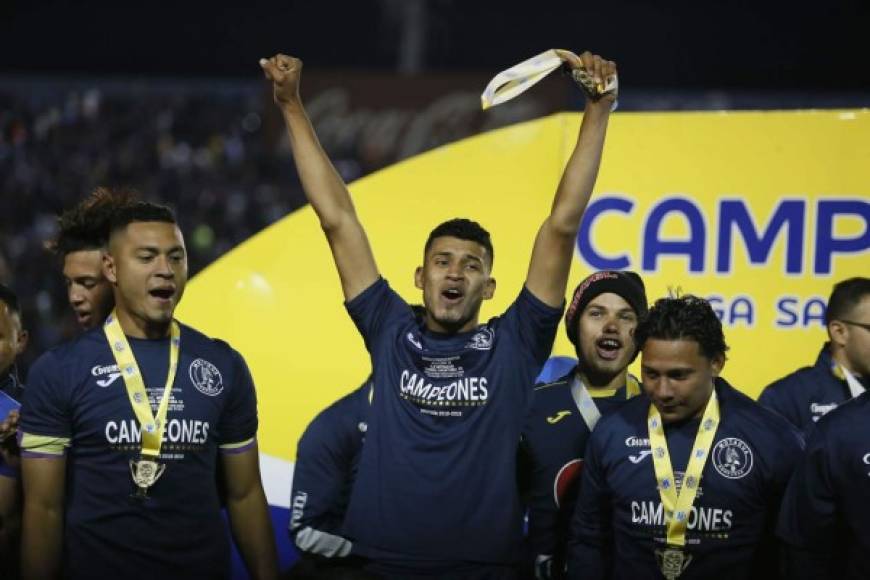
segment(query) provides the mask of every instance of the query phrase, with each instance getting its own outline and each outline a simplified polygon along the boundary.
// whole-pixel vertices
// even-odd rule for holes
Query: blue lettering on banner
[[[653,207],[644,226],[642,267],[644,271],[655,271],[659,255],[685,255],[689,257],[689,271],[693,273],[703,272],[704,268],[706,240],[706,229],[703,216],[699,207],[692,200],[681,198],[671,198],[663,201]],[[688,240],[660,240],[659,235],[662,222],[671,213],[681,213],[688,222],[690,234]]]
[[[630,214],[635,202],[626,198],[612,196],[597,199],[590,204],[585,212],[577,238],[578,250],[589,265],[596,270],[620,270],[629,268],[631,262],[626,254],[616,257],[606,257],[597,252],[594,248],[590,231],[598,216],[609,211]]]
[[[834,200],[828,199],[819,201],[817,214],[816,247],[814,270],[815,274],[830,274],[832,257],[836,253],[858,253],[870,249],[870,202],[859,200]],[[862,217],[864,221],[864,230],[861,235],[849,238],[835,238],[833,233],[836,216],[847,215]]]
[[[776,303],[776,310],[778,315],[775,321],[775,326],[779,328],[789,328],[798,326],[804,328],[809,326],[814,323],[821,327],[825,326],[824,320],[825,316],[826,306],[825,300],[820,297],[813,297],[809,299],[802,305],[800,299],[794,296],[781,296]]]
[[[870,202],[857,198],[821,199],[815,203],[816,218],[815,244],[809,243],[807,232],[810,205],[804,199],[784,199],[777,204],[766,224],[759,228],[751,205],[747,200],[730,198],[719,200],[717,210],[718,237],[715,241],[715,273],[726,274],[732,271],[735,237],[741,238],[751,266],[768,265],[774,255],[774,244],[784,230],[784,252],[785,272],[790,275],[804,274],[804,248],[812,248],[812,273],[819,275],[831,275],[834,257],[841,255],[855,255],[870,250]],[[647,215],[640,241],[641,272],[653,272],[657,269],[659,256],[683,256],[688,259],[689,273],[705,272],[708,227],[701,209],[693,200],[682,197],[667,197],[652,205]],[[594,269],[638,269],[630,253],[606,256],[593,245],[595,224],[606,214],[614,212],[627,217],[634,212],[637,203],[625,196],[608,196],[594,200],[587,209],[578,234],[577,247],[581,259]],[[681,240],[661,239],[662,222],[671,214],[678,214],[688,223],[689,237]],[[844,217],[858,218],[864,222],[863,232],[849,237],[834,236],[837,219]],[[778,304],[782,313],[789,312],[790,303]],[[819,316],[815,310],[809,310],[810,320]]]
[[[774,211],[763,233],[760,237],[752,216],[744,200],[721,200],[719,211],[719,231],[716,272],[721,273],[731,272],[732,254],[732,234],[735,227],[741,234],[751,265],[764,265],[768,262],[774,243],[780,232],[785,228],[786,232],[786,274],[798,274],[802,271],[805,208],[806,202],[802,200],[782,200]]]
[[[724,298],[718,295],[711,295],[707,299],[715,313],[723,324],[731,326],[736,326],[738,322],[743,322],[746,327],[754,327],[754,314],[756,310],[754,300],[749,296],[741,295],[736,297],[729,302]]]

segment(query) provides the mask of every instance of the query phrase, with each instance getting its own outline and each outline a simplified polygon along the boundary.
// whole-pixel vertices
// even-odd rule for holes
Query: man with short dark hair
[[[577,285],[565,316],[566,332],[576,351],[578,361],[575,367],[554,381],[536,386],[533,407],[523,431],[521,450],[530,481],[528,517],[528,540],[532,553],[535,576],[538,580],[563,578],[569,523],[574,510],[587,441],[598,420],[640,392],[639,382],[628,373],[628,367],[637,355],[633,335],[639,319],[648,312],[643,280],[634,272],[603,271],[594,273]]]
[[[19,473],[19,452],[15,437],[18,421],[18,412],[16,408],[23,395],[23,386],[19,381],[15,363],[17,357],[23,353],[27,344],[28,334],[22,325],[19,301],[15,293],[7,286],[0,284],[0,409],[4,410],[0,415],[0,578],[17,578],[21,513],[21,489]]]
[[[274,579],[278,573],[275,547],[258,465],[256,400],[251,376],[242,356],[222,341],[209,338],[172,318],[187,282],[187,258],[183,237],[169,208],[139,201],[119,208],[112,215],[108,248],[104,256],[104,274],[113,287],[115,309],[102,326],[44,354],[32,367],[21,420],[20,438],[25,496],[22,547],[22,573],[25,580],[50,580],[61,575],[66,579],[119,578],[126,580],[229,578],[230,555],[216,483],[217,457],[220,452],[232,532],[253,579]]]
[[[78,324],[86,330],[100,325],[112,310],[113,306],[112,286],[102,273],[102,257],[107,245],[112,214],[120,207],[131,202],[134,196],[130,192],[99,187],[75,206],[62,213],[58,219],[58,235],[45,246],[60,258],[69,303],[75,313]]]
[[[636,397],[600,420],[587,447],[577,508],[572,521],[568,577],[583,580],[607,578],[631,580],[689,579],[775,579],[779,560],[772,532],[783,491],[802,450],[800,436],[787,421],[738,392],[720,377],[727,348],[719,319],[707,301],[691,296],[659,299],[635,330],[635,340],[641,353],[641,375],[645,397]]]
[[[814,366],[802,368],[774,382],[763,391],[759,399],[760,403],[782,415],[800,430],[806,432],[824,415],[843,403],[863,393],[870,385],[870,297],[870,278],[856,277],[836,283],[828,302],[825,318],[829,340],[822,348]]]
[[[588,100],[576,148],[568,162],[549,214],[538,231],[525,285],[505,314],[482,325],[478,322],[481,303],[494,295],[493,248],[488,232],[473,220],[455,218],[435,228],[425,243],[422,265],[414,271],[415,286],[423,291],[424,314],[420,320],[381,277],[364,230],[356,214],[350,194],[318,142],[299,95],[302,61],[283,55],[260,61],[287,126],[293,155],[307,198],[319,219],[335,260],[348,310],[365,341],[372,359],[374,392],[371,417],[344,528],[356,552],[372,561],[369,569],[387,578],[513,578],[521,541],[522,517],[516,482],[516,452],[523,421],[531,402],[533,381],[550,352],[561,313],[577,231],[596,178],[614,93]],[[561,56],[570,69],[584,69],[599,85],[616,74],[615,64],[588,53],[578,56],[565,51]]]

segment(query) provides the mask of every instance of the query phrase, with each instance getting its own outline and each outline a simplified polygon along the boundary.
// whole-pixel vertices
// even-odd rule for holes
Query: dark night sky
[[[497,71],[549,47],[591,48],[618,61],[623,76],[644,87],[761,89],[825,91],[870,90],[870,32],[870,0],[838,0],[831,2],[715,0],[691,2],[624,0],[581,2],[429,0],[424,72],[461,69]],[[6,0],[0,4],[0,74],[196,77],[245,77],[258,74],[256,60],[279,50],[303,57],[307,67],[392,70],[396,68],[400,30],[395,7],[404,0],[282,1],[249,0],[223,3],[180,0],[139,2],[113,1]]]

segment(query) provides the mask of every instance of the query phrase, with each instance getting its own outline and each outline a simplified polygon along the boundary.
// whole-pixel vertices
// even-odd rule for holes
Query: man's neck
[[[124,309],[120,307],[116,309],[116,315],[122,330],[126,336],[134,338],[147,339],[159,339],[168,337],[170,333],[171,320],[165,323],[156,323],[145,320],[128,312]]]
[[[844,350],[833,345],[832,345],[830,349],[832,359],[836,364],[845,369],[850,373],[857,378],[861,377],[855,371],[845,355]]]
[[[435,320],[433,316],[427,312],[424,318],[424,323],[427,330],[434,333],[448,335],[452,335],[470,331],[475,329],[478,325],[478,318],[476,317],[466,322],[461,326],[445,325]]]
[[[593,373],[585,371],[582,366],[578,366],[577,373],[580,379],[589,390],[616,390],[622,387],[626,384],[628,371],[627,368],[614,375],[606,375]]]

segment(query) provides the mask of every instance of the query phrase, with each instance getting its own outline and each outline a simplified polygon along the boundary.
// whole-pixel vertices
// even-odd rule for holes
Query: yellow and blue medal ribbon
[[[169,368],[165,386],[158,407],[156,415],[152,413],[152,409],[145,386],[143,377],[131,348],[114,311],[104,323],[104,331],[124,382],[131,405],[140,424],[142,435],[142,455],[150,459],[155,459],[159,456],[165,429],[171,390],[175,380],[180,350],[180,327],[174,319],[171,324]]]
[[[715,390],[713,390],[704,412],[692,449],[680,490],[677,490],[676,480],[667,445],[662,418],[655,405],[650,404],[648,415],[648,428],[654,468],[660,496],[665,514],[667,541],[668,546],[684,547],[686,542],[686,533],[689,515],[699,488],[703,470],[711,449],[720,420],[719,405]]]

